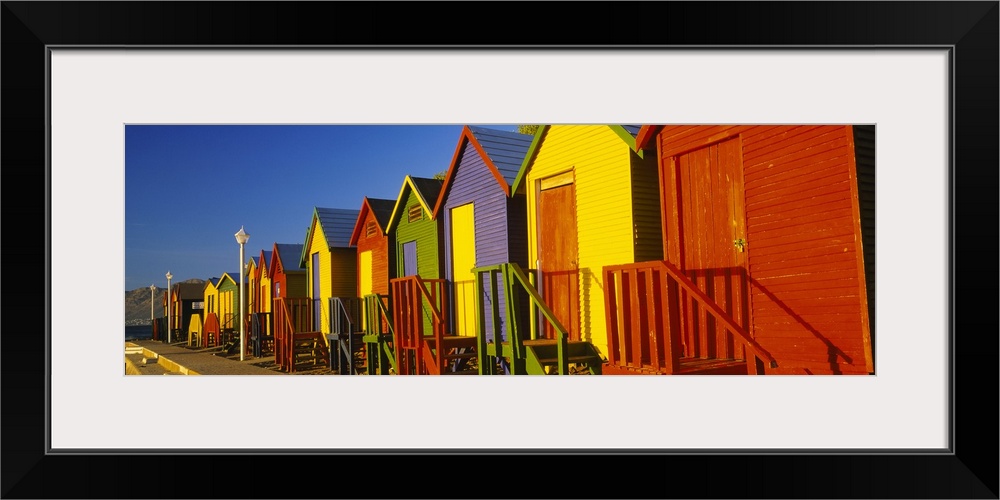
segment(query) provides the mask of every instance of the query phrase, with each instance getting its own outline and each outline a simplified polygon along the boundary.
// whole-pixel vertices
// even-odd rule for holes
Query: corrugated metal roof
[[[302,244],[283,244],[277,243],[275,246],[278,253],[278,257],[281,261],[285,271],[305,270],[305,267],[300,266],[300,262],[299,259],[302,253],[304,245]]]
[[[371,198],[367,198],[368,204],[378,223],[383,230],[386,228],[395,206],[396,200]]]
[[[344,248],[349,247],[350,237],[359,214],[360,210],[344,209],[337,209],[316,207],[315,212],[322,230],[326,239],[327,243],[330,248]]]
[[[477,141],[489,157],[490,161],[495,165],[509,185],[513,184],[531,144],[533,135],[489,129],[470,125],[468,127]]]
[[[436,202],[443,184],[443,180],[429,178],[415,177],[411,176],[410,178],[413,182],[413,185],[423,199],[430,207],[428,211],[432,210],[434,205]]]

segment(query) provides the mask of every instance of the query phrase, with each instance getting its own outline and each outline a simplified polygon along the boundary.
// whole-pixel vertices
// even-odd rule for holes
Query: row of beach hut
[[[875,291],[875,126],[845,125],[559,125],[542,125],[531,135],[465,125],[443,179],[406,176],[396,199],[365,198],[359,208],[315,208],[303,243],[275,243],[246,262],[247,355],[274,354],[278,367],[289,372],[320,364],[345,374],[873,374]],[[205,347],[231,345],[239,326],[239,273],[226,273],[201,285],[176,284],[169,294],[175,313],[170,325],[189,345]]]

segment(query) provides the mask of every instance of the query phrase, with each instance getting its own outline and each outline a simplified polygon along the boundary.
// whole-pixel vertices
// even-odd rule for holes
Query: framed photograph
[[[298,497],[315,493],[289,479],[299,469],[335,464],[318,495],[412,497],[425,490],[411,488],[438,465],[450,471],[440,495],[480,496],[490,477],[514,467],[578,482],[546,485],[528,496],[557,496],[581,487],[587,497],[866,497],[997,498],[996,334],[985,324],[996,289],[992,244],[959,244],[956,228],[994,222],[998,164],[998,2],[574,3],[574,17],[611,26],[582,35],[555,13],[524,13],[527,4],[463,4],[478,20],[473,31],[446,21],[453,9],[412,3],[171,3],[3,2],[4,160],[9,184],[8,222],[17,240],[42,242],[43,266],[9,265],[8,270],[44,269],[44,279],[28,275],[7,283],[39,284],[7,297],[8,320],[29,317],[44,326],[44,334],[20,335],[10,322],[4,337],[4,438],[3,497],[127,497],[272,496],[271,487]],[[125,128],[140,125],[472,125],[497,123],[694,125],[843,124],[871,127],[875,141],[878,280],[870,376],[710,377],[581,377],[525,377],[510,383],[501,377],[291,377],[124,377],[121,368],[121,293],[124,281]],[[373,491],[342,485],[376,477],[339,472],[372,460],[392,470]],[[511,25],[567,42],[524,44],[498,35]],[[205,493],[191,477],[205,473],[219,491]],[[453,479],[465,455],[483,465]],[[169,203],[170,194],[149,190],[149,203]],[[190,188],[222,192],[227,187],[194,182]],[[136,487],[130,475],[156,478]],[[232,460],[231,474],[212,470]],[[559,472],[564,464],[586,475]]]

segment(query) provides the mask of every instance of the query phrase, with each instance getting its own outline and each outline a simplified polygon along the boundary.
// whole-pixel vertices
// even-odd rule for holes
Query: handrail
[[[289,344],[289,336],[294,333],[294,326],[284,297],[279,297],[274,300],[276,317],[275,342],[275,354],[277,363],[281,369],[291,371],[288,358]]]
[[[726,327],[740,338],[744,345],[752,349],[757,356],[769,362],[771,368],[777,367],[777,362],[774,357],[754,340],[745,329],[734,321],[718,304],[687,277],[674,265],[665,261],[655,261],[656,264],[662,267],[689,293],[693,295],[700,304],[718,320],[724,323]]]
[[[439,374],[443,371],[444,367],[443,337],[446,326],[443,312],[447,304],[445,287],[446,279],[423,279],[418,274],[392,279],[390,283],[410,288],[416,288],[429,305],[432,316],[432,327],[437,353],[433,358]],[[400,346],[396,346],[397,356],[401,355],[401,348],[416,348],[423,351],[426,347],[422,332],[416,340],[419,345],[413,346],[401,341]],[[440,302],[441,306],[439,311],[436,299],[437,293],[433,294],[426,288],[425,283],[432,283],[439,284],[441,292]],[[396,304],[397,309],[403,304]],[[392,289],[397,291],[397,286]]]
[[[391,316],[386,306],[382,303],[380,295],[374,295],[380,299],[376,300],[377,306],[387,320],[386,325],[389,329],[392,334],[396,333],[395,332],[392,322],[388,320]]]
[[[515,262],[473,268],[472,272],[476,274],[478,288],[482,274],[497,272],[502,273],[507,300],[507,308],[508,316],[512,317],[514,309],[512,280],[516,279],[527,294],[531,302],[549,323],[556,332],[558,368],[560,374],[566,374],[568,370],[567,354],[569,333],[546,304],[520,266]],[[514,321],[508,321],[509,341],[515,357],[524,357],[524,347]],[[499,339],[496,339],[498,357],[503,354]],[[532,323],[535,317],[531,317]],[[481,332],[484,337],[485,332]]]
[[[771,354],[753,339],[744,327],[735,322],[731,315],[725,312],[714,299],[702,290],[676,266],[672,263],[660,260],[654,261],[604,266],[608,287],[614,288],[613,274],[620,273],[623,279],[628,274],[658,269],[664,273],[664,278],[673,280],[680,289],[690,294],[692,299],[707,313],[733,334],[735,339],[750,351],[754,355],[763,360],[767,361],[771,368],[778,367],[777,362]],[[668,336],[666,348],[668,356],[666,368],[670,371],[676,361],[677,353],[671,354],[677,347],[675,338]],[[617,302],[616,292],[611,291],[609,296],[605,299],[608,310],[608,322],[612,321],[612,311],[623,306]],[[667,334],[673,336],[668,327]],[[618,307],[612,306],[613,300]]]
[[[415,275],[407,278],[413,278],[419,286],[419,290],[431,306],[431,311],[435,320],[440,324],[444,323],[441,315],[434,305],[434,299],[424,285],[425,282],[439,282],[443,284],[445,280],[439,279],[429,279],[425,280],[419,277],[419,275]]]
[[[442,373],[444,369],[444,352],[443,337],[444,323],[431,295],[425,286],[423,281],[416,275],[416,282],[420,291],[429,304],[433,318],[432,323],[433,334],[435,339],[436,355],[431,354],[432,358],[437,369],[438,374]],[[442,310],[445,299],[444,293],[444,280],[435,280],[442,283],[441,290],[442,298],[441,296]],[[421,346],[422,350],[427,347]]]
[[[376,350],[374,353],[369,353],[369,373],[373,373],[371,370],[371,364],[376,358],[381,365],[382,352],[394,372],[398,373],[398,369],[396,365],[395,353],[391,349],[388,343],[383,341],[385,333],[382,330],[383,318],[385,326],[389,329],[389,338],[395,339],[395,330],[393,326],[392,317],[387,307],[382,300],[383,297],[388,298],[388,295],[370,294],[363,297],[365,304],[376,303],[370,312],[366,306],[365,311],[369,315],[368,320],[369,324],[369,328],[374,330],[378,336],[378,340],[375,344]]]
[[[338,358],[338,369],[343,370],[339,361],[340,354],[345,354],[349,363],[349,374],[355,374],[353,357],[354,349],[354,322],[350,313],[344,303],[346,298],[340,297],[330,297],[331,309],[335,309],[339,311],[334,315],[331,310],[331,318],[333,324],[332,333],[337,334],[346,333],[348,337],[346,346],[341,338],[338,342],[339,346],[337,346]],[[347,331],[342,331],[341,318],[346,319]],[[330,362],[332,370],[333,356],[333,351],[332,346],[327,345],[330,350]],[[354,300],[360,300],[355,297]]]

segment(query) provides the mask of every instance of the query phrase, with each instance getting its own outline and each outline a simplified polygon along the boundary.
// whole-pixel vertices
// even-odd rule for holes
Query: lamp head
[[[240,231],[235,234],[235,237],[238,243],[241,245],[245,244],[248,240],[250,235],[244,231],[244,229],[242,225]]]

